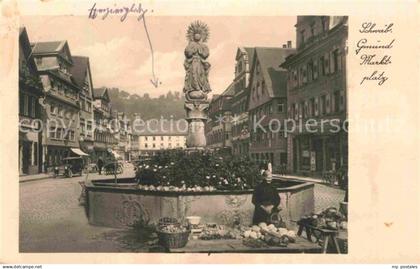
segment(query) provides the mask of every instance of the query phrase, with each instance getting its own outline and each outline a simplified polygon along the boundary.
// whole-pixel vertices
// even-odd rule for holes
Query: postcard
[[[407,264],[419,262],[419,253],[418,86],[417,2],[411,1],[366,2],[312,1],[78,1],[8,1],[1,2],[2,99],[1,170],[1,263],[380,263]]]

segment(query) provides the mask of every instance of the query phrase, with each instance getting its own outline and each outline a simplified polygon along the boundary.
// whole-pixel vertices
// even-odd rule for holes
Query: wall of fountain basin
[[[184,192],[139,190],[132,178],[117,179],[119,183],[115,184],[112,180],[94,180],[86,186],[87,194],[87,213],[90,224],[100,226],[123,228],[133,225],[139,219],[156,223],[161,217],[174,217],[182,220],[188,216],[200,216],[203,223],[216,223],[231,226],[236,220],[245,225],[251,225],[254,207],[251,201],[253,190],[229,191],[219,190],[208,192]],[[301,217],[314,211],[314,184],[290,180],[275,183],[281,199],[282,216],[288,226]]]

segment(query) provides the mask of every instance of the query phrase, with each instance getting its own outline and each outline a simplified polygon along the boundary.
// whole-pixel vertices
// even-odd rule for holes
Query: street
[[[64,178],[54,178],[22,183],[20,185],[20,252],[118,252],[141,251],[144,246],[136,243],[135,238],[131,231],[100,227],[89,225],[83,206],[79,205],[78,199],[81,193],[81,188],[79,181],[85,180],[86,174],[82,177]],[[338,203],[344,199],[344,191],[319,184],[315,184],[315,211],[331,206],[338,207]],[[132,166],[128,165],[124,169],[124,173],[118,177],[134,176]],[[103,177],[96,174],[90,174],[89,179]],[[113,176],[105,176],[111,178]]]
[[[89,225],[85,214],[84,207],[79,205],[78,199],[81,193],[81,187],[78,182],[84,180],[86,175],[82,177],[64,178],[52,178],[43,180],[21,183],[20,186],[20,227],[19,232],[20,248],[20,252],[114,252],[127,251],[120,239],[116,240],[125,233],[120,230]],[[124,173],[118,177],[133,176],[133,169],[129,166],[125,166]],[[98,174],[89,174],[89,178],[99,178]],[[111,178],[113,176],[105,176]]]

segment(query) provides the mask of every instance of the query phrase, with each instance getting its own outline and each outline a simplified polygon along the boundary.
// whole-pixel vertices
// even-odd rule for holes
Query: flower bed
[[[159,188],[163,190],[168,189],[184,191],[209,191],[217,189],[220,190],[241,190],[252,189],[257,183],[263,179],[259,171],[259,166],[247,157],[235,157],[231,155],[214,152],[204,151],[196,151],[192,152],[180,150],[165,150],[159,152],[150,159],[137,166],[136,178],[142,188],[151,189]]]

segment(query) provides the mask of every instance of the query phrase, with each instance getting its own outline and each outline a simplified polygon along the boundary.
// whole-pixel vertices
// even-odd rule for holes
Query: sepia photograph
[[[349,186],[347,87],[348,16],[148,16],[154,12],[139,5],[107,5],[99,2],[92,5],[85,16],[22,16],[19,25],[19,109],[18,158],[19,180],[19,253],[139,252],[144,253],[291,253],[346,254],[352,246],[348,244],[348,232],[353,224],[348,220]]]

